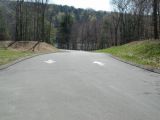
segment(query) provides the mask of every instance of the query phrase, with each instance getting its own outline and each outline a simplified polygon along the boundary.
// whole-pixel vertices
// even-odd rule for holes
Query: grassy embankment
[[[11,50],[7,49],[9,50],[1,48],[0,49],[0,65],[2,65],[10,62],[20,58],[28,56],[34,54],[30,52],[15,51]]]
[[[148,67],[151,67],[160,69],[160,40],[158,41],[147,40],[145,41],[138,41],[127,44],[121,46],[108,48],[109,49],[98,50],[98,52],[109,53],[124,60],[132,62],[138,64],[144,65]]]
[[[51,45],[44,42],[40,42],[41,43],[37,44],[38,42],[36,41],[19,41],[15,42],[11,41],[0,41],[0,65],[2,65],[18,59],[23,57],[30,56],[34,54],[41,54],[57,52],[58,50],[58,49]],[[9,46],[11,47],[8,47]]]

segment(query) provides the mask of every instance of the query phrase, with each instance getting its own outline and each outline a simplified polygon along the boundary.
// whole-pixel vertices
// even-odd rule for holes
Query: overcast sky
[[[77,8],[91,8],[97,10],[111,11],[111,9],[110,0],[49,0],[50,3],[59,4],[64,5],[73,6]]]

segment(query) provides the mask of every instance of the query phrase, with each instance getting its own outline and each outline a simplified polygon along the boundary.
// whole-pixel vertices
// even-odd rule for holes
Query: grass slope
[[[138,41],[134,42],[124,45],[116,47],[108,48],[109,49],[98,50],[98,52],[109,53],[115,56],[125,60],[128,61],[133,62],[139,64],[146,65],[144,66],[152,67],[160,69],[160,41],[148,40],[144,41]]]
[[[10,50],[0,49],[0,65],[6,64],[7,63],[13,61],[22,57],[28,56],[32,54],[31,52],[27,52],[17,51]]]
[[[41,43],[37,44],[37,41],[20,41],[16,42],[10,41],[0,41],[0,65],[2,65],[18,59],[24,57],[29,56],[34,54],[45,53],[50,53],[57,52],[58,50],[58,49],[51,45],[44,42],[39,42]],[[11,43],[15,43],[13,44],[9,47],[7,48]],[[34,52],[33,50],[33,46],[34,48]],[[35,46],[36,44],[36,47],[34,47]],[[8,49],[5,49],[6,48]]]

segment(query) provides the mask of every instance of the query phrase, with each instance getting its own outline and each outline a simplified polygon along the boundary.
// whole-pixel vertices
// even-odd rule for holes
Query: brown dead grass
[[[128,43],[128,45],[136,45],[145,43],[146,41],[150,42],[148,41],[153,41],[151,42],[156,44],[160,43],[160,42],[159,38],[158,40],[150,39],[151,40],[147,40],[135,41]]]
[[[14,43],[13,41],[1,41],[0,43],[0,47],[2,47],[16,51],[32,51],[38,53],[44,53],[53,52],[57,52],[58,50],[58,49],[49,44],[45,43],[46,42],[41,42],[38,44],[37,45],[37,41],[19,41]],[[33,48],[36,44],[36,46],[33,50]],[[7,46],[12,45],[9,47]]]

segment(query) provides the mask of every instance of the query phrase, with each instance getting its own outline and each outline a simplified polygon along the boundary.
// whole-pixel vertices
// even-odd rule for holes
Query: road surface
[[[160,120],[160,74],[153,73],[124,63],[114,59],[106,54],[95,53],[76,51],[67,51],[59,53],[48,54],[35,57],[22,62],[0,71],[0,120]]]

